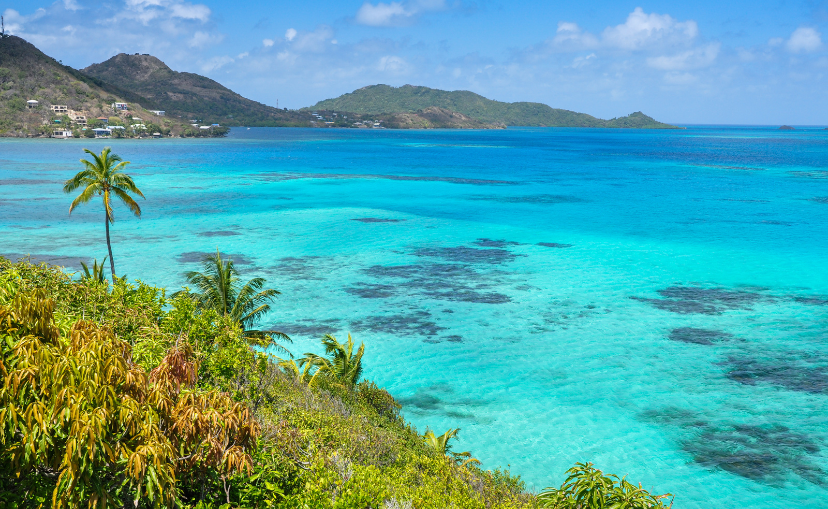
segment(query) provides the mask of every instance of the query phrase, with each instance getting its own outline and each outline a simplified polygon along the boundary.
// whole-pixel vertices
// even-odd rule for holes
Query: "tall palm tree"
[[[110,147],[106,147],[99,156],[88,149],[83,150],[92,156],[94,161],[80,160],[86,168],[70,179],[66,181],[63,189],[65,193],[70,193],[79,188],[84,188],[81,194],[77,196],[70,206],[69,213],[81,204],[89,202],[94,196],[102,196],[105,213],[106,236],[112,279],[115,284],[115,267],[111,246],[109,226],[114,220],[112,205],[112,195],[120,199],[136,217],[140,218],[141,210],[139,206],[128,193],[133,193],[145,198],[141,191],[136,186],[131,177],[123,173],[124,168],[130,163],[112,152]]]
[[[273,301],[281,292],[273,289],[262,289],[266,282],[264,278],[256,277],[243,284],[232,260],[224,261],[218,249],[214,255],[208,255],[202,261],[203,272],[191,271],[185,274],[186,280],[196,288],[196,293],[188,290],[172,293],[173,298],[184,294],[191,295],[202,309],[211,309],[224,316],[228,316],[243,327],[245,337],[266,341],[268,346],[273,346],[276,350],[289,353],[283,346],[275,342],[274,337],[287,342],[292,342],[287,335],[279,331],[253,329],[259,320],[272,309],[268,303]]]
[[[347,344],[340,343],[333,335],[327,334],[321,340],[326,355],[330,356],[330,359],[311,353],[305,353],[303,358],[299,360],[299,365],[310,364],[318,368],[317,374],[322,373],[328,374],[342,383],[352,387],[358,382],[363,370],[361,362],[364,352],[364,344],[360,344],[358,350],[354,354],[354,342],[349,332]]]

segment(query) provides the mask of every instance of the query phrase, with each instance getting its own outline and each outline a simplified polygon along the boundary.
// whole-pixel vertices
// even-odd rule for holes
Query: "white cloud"
[[[666,56],[668,55],[647,58],[647,64],[651,67],[662,70],[668,70],[672,71],[690,69],[695,69],[709,66],[714,62],[719,53],[721,45],[718,43],[713,43],[706,46],[689,50],[677,54]]]
[[[239,59],[243,59],[249,56],[251,54],[248,52],[244,52],[237,55],[238,60]]]
[[[298,32],[292,42],[292,46],[294,50],[302,52],[321,52],[325,51],[328,42],[334,38],[334,30],[330,27],[325,25],[321,25],[311,32]]]
[[[593,35],[582,30],[576,23],[566,22],[559,22],[556,35],[552,42],[556,46],[563,48],[576,50],[592,48],[599,45],[598,39]]]
[[[786,43],[786,48],[793,53],[803,53],[816,51],[822,47],[821,34],[813,28],[805,27],[801,27],[796,29]]]
[[[223,40],[223,36],[219,35],[215,35],[207,32],[202,31],[198,31],[188,40],[187,45],[191,48],[203,48],[209,45],[213,44],[217,44]]]
[[[285,33],[285,39],[288,41],[292,41],[296,36],[298,32],[294,29],[293,28],[289,28]]]
[[[623,49],[634,50],[655,44],[674,43],[689,43],[698,36],[698,27],[696,22],[692,20],[680,22],[667,14],[647,14],[638,6],[628,17],[625,23],[612,27],[608,27],[602,32],[602,37],[605,44]]]
[[[200,4],[195,5],[186,3],[181,3],[179,4],[174,4],[170,6],[170,15],[174,17],[185,19],[196,20],[203,22],[205,22],[210,18],[211,10],[206,5]]]
[[[275,41],[271,39],[263,39],[262,43],[264,47],[271,47],[274,45]]]
[[[409,67],[408,63],[403,59],[397,56],[384,56],[379,59],[376,68],[378,71],[389,72],[398,74],[406,72]]]
[[[697,23],[693,20],[679,21],[667,14],[646,13],[639,7],[629,14],[625,22],[619,25],[606,27],[598,36],[582,29],[577,23],[566,21],[559,21],[554,39],[547,42],[547,50],[558,52],[592,50],[601,48],[628,51],[655,50],[678,46],[683,47],[690,46],[697,37],[699,32]]]
[[[575,69],[583,67],[589,64],[589,62],[597,57],[596,53],[591,53],[585,56],[580,56],[575,58],[570,66],[570,67]]]
[[[356,14],[355,19],[358,24],[380,27],[400,26],[410,24],[422,13],[448,9],[445,0],[418,0],[405,2],[393,2],[388,3],[380,2],[375,5],[365,1]]]
[[[201,66],[201,71],[207,73],[217,70],[226,65],[235,61],[232,57],[226,56],[218,56],[212,58],[203,64]]]
[[[64,8],[67,10],[72,11],[76,11],[81,9],[80,5],[75,1],[77,0],[63,0]]]

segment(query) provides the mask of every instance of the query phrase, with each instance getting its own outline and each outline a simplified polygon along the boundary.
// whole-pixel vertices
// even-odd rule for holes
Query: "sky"
[[[147,53],[158,57],[173,69],[205,75],[249,98],[274,106],[298,108],[372,84],[420,85],[447,90],[470,90],[497,101],[534,101],[610,119],[640,110],[662,121],[691,124],[759,124],[828,125],[828,0],[696,0],[692,2],[626,0],[536,1],[507,2],[495,0],[305,1],[241,0],[227,1],[143,0],[6,0],[0,5],[8,32],[22,37],[63,63],[80,69],[122,53]]]

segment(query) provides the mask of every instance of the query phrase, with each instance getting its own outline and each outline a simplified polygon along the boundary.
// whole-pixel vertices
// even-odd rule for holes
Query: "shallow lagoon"
[[[402,400],[406,416],[422,430],[461,427],[461,450],[470,449],[486,468],[508,465],[535,487],[559,483],[572,462],[588,460],[661,492],[677,493],[676,508],[823,506],[828,498],[828,270],[828,131],[694,127],[684,131],[655,132],[569,129],[511,129],[504,131],[374,131],[235,128],[226,140],[111,140],[116,152],[133,162],[130,170],[147,197],[140,222],[117,207],[112,242],[119,274],[177,288],[196,259],[218,247],[231,254],[244,274],[264,276],[283,293],[268,323],[292,334],[295,354],[315,349],[320,333],[352,334],[367,345],[367,374]],[[82,148],[102,149],[102,140],[0,140],[0,254],[25,254],[78,267],[78,261],[105,256],[101,206],[88,205],[67,217],[69,201],[59,184],[78,170]]]

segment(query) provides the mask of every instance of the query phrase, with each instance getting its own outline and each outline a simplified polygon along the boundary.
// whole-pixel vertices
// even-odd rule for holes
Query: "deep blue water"
[[[461,427],[459,450],[471,450],[487,469],[508,465],[536,488],[562,482],[566,468],[585,459],[659,491],[676,494],[675,508],[759,508],[828,507],[828,323],[828,131],[694,126],[681,132],[568,129],[511,129],[503,131],[375,131],[235,128],[226,140],[0,140],[0,254],[29,255],[79,268],[79,261],[106,255],[100,204],[92,203],[67,216],[70,198],[61,193],[61,182],[79,170],[83,147],[99,150],[108,144],[131,163],[130,171],[147,197],[141,221],[117,207],[112,239],[118,273],[177,288],[202,254],[219,249],[233,256],[244,275],[263,276],[283,293],[266,323],[291,333],[294,354],[317,349],[317,336],[329,332],[344,337],[348,331],[366,344],[367,374],[403,402],[405,415],[422,430]]]

